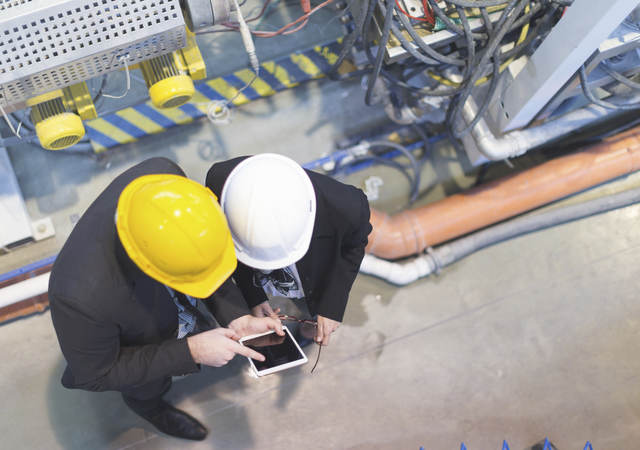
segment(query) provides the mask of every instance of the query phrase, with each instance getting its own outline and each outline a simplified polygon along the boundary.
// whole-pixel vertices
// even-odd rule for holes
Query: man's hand
[[[316,340],[317,343],[325,346],[329,344],[330,336],[339,326],[340,322],[318,315],[317,317]]]
[[[265,357],[257,352],[236,342],[238,336],[233,330],[224,328],[216,328],[188,337],[187,339],[188,347],[193,358],[196,363],[216,367],[220,367],[226,365],[237,354],[243,355],[259,361],[264,361]]]
[[[256,306],[251,309],[253,316],[258,318],[265,317],[271,317],[278,320],[278,313],[280,312],[280,308],[278,308],[274,311],[268,301],[264,301],[264,302]]]
[[[228,327],[234,331],[239,337],[266,332],[273,329],[279,336],[284,336],[284,332],[282,328],[282,324],[279,319],[270,317],[264,317],[258,318],[247,314],[236,319],[229,323]]]

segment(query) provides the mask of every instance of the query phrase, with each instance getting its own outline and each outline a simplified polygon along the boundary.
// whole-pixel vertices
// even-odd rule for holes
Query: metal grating
[[[0,12],[8,10],[9,8],[22,6],[23,5],[32,3],[32,0],[0,0]]]
[[[0,105],[16,104],[36,95],[73,84],[123,67],[123,56],[129,65],[184,47],[186,43],[185,26],[178,0],[47,0],[0,0]]]

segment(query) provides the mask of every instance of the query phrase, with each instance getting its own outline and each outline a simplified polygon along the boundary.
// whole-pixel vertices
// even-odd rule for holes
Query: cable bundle
[[[425,97],[440,97],[448,100],[446,124],[451,135],[457,139],[468,133],[484,113],[497,87],[498,75],[515,59],[532,51],[535,44],[547,34],[571,0],[424,0],[422,17],[406,6],[405,0],[362,0],[359,13],[355,15],[353,30],[345,39],[343,47],[333,68],[332,77],[337,78],[337,69],[355,46],[362,46],[369,62],[369,66],[356,74],[368,73],[365,101],[370,105],[375,103],[375,91],[381,80],[389,93],[389,98],[399,106],[412,106]],[[484,100],[480,102],[476,118],[461,129],[455,127],[464,104],[471,94],[478,94],[484,90]],[[392,40],[397,41],[410,56],[400,62],[384,66],[384,60],[387,44]],[[450,31],[455,37],[445,43],[430,45],[424,42],[420,34],[444,30]],[[471,19],[479,19],[482,25],[472,30]],[[377,48],[376,53],[371,49],[375,37]],[[377,36],[372,32],[377,28]]]

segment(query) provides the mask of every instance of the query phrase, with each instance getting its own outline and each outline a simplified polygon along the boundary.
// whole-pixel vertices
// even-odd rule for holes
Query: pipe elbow
[[[373,229],[368,239],[369,241],[365,251],[379,257],[392,260],[418,253],[425,248],[420,243],[420,230],[416,229],[416,219],[413,211],[405,211],[392,217],[385,213],[372,209],[371,212],[370,222]]]

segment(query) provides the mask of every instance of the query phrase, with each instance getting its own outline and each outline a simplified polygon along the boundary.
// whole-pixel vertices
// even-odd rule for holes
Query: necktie
[[[185,294],[178,291],[174,291],[176,297],[185,310],[190,312],[196,318],[196,322],[199,324],[199,328],[209,329],[214,327],[215,325],[212,319],[205,314],[196,307],[192,305],[190,301],[186,298]],[[196,298],[196,302],[198,301]]]

